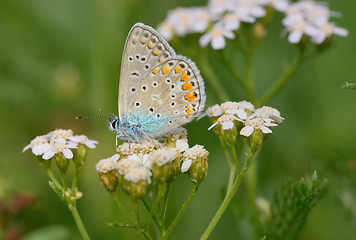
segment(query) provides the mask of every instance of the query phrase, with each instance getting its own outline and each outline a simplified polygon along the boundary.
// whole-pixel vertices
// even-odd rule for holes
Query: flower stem
[[[194,184],[193,188],[190,194],[180,210],[177,215],[172,222],[161,238],[162,240],[167,239],[171,232],[174,228],[178,222],[181,218],[187,207],[190,203],[192,199],[195,195],[197,191],[198,187],[198,185],[196,184]]]
[[[124,214],[132,223],[133,224],[136,226],[137,226],[137,223],[133,217],[129,213],[119,199],[115,192],[111,192],[113,193],[110,193],[113,198],[117,204],[120,209]]]
[[[144,226],[147,226],[149,223],[151,219],[154,215],[155,211],[159,204],[161,199],[163,196],[165,192],[166,186],[166,184],[159,184],[158,188],[158,192],[155,200],[152,206],[148,216],[145,222]],[[160,219],[160,222],[162,222],[162,219]]]
[[[51,180],[55,185],[58,189],[62,189],[62,186],[61,185],[56,178],[50,168],[47,168],[46,170],[48,175]]]
[[[79,230],[81,234],[83,239],[86,240],[90,240],[90,238],[85,228],[78,211],[74,202],[73,204],[69,204],[68,207],[71,212]]]
[[[263,99],[259,102],[259,106],[262,106],[266,104],[276,96],[291,78],[304,60],[304,55],[302,51],[299,51],[297,56],[295,58],[292,63],[285,71],[277,80],[275,83],[262,98]]]
[[[148,212],[150,212],[150,208],[148,204],[146,199],[143,198],[143,202]],[[153,218],[157,226],[160,226],[160,222],[158,221],[157,217],[153,215]]]
[[[235,194],[237,190],[240,185],[241,181],[247,170],[251,162],[253,156],[253,152],[249,152],[245,163],[241,171],[241,174],[238,175],[236,180],[230,193],[227,194],[224,199],[217,212],[216,213],[208,226],[200,239],[201,240],[206,240],[209,236],[215,227],[217,223],[228,206],[230,202]]]

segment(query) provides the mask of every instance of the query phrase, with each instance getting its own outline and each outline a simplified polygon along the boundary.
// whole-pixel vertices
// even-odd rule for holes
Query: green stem
[[[46,168],[46,171],[48,175],[51,180],[55,185],[58,189],[62,189],[62,186],[61,185],[56,178],[50,168]]]
[[[236,180],[230,193],[226,195],[221,205],[208,226],[200,239],[201,240],[206,240],[209,236],[224,212],[225,211],[240,185],[241,181],[247,170],[251,162],[253,155],[250,151],[247,157],[247,158],[240,175],[238,175]]]
[[[229,164],[230,169],[234,167],[233,166],[230,155],[224,140],[223,139],[220,135],[218,135],[222,146],[227,160],[228,162],[228,166]]]
[[[304,55],[302,51],[299,51],[297,56],[295,58],[292,63],[277,80],[275,83],[268,91],[263,97],[258,106],[262,106],[266,104],[274,98],[288,82],[294,74],[304,60]]]
[[[235,164],[237,168],[238,173],[240,174],[241,170],[238,157],[236,149],[236,146],[231,146],[231,150],[233,154]]]
[[[165,225],[166,213],[168,205],[168,199],[171,185],[170,181],[167,185],[167,186],[165,190],[165,194],[164,196],[162,205],[163,207],[160,218],[161,220],[161,230],[165,231]]]
[[[148,216],[146,220],[144,225],[147,226],[149,223],[155,212],[155,211],[159,204],[161,199],[163,196],[166,188],[166,184],[159,184],[158,192],[155,200],[152,206]]]
[[[150,208],[148,204],[146,199],[143,199],[143,202],[145,206],[148,211],[149,212],[150,212]],[[159,221],[155,215],[153,215],[153,218],[157,226],[160,226],[160,222]]]
[[[252,164],[249,170],[246,174],[246,183],[247,191],[249,206],[251,214],[251,222],[255,229],[255,234],[258,234],[259,225],[258,220],[258,216],[256,204],[257,192],[258,187],[257,174],[258,173],[257,162],[255,161],[253,165]]]
[[[137,223],[133,217],[129,213],[119,199],[115,192],[112,192],[110,193],[113,198],[117,204],[120,209],[124,214],[131,222],[133,224],[137,227]]]
[[[75,202],[74,204],[69,204],[68,207],[72,214],[78,228],[81,234],[83,239],[86,240],[90,240],[90,238],[85,228],[78,211],[76,207],[76,206]]]
[[[77,187],[78,178],[80,170],[81,169],[76,168],[75,174],[73,178],[71,190],[71,195],[73,195],[75,191],[76,185]]]
[[[174,228],[178,222],[181,218],[187,207],[190,203],[192,199],[195,195],[197,191],[198,187],[198,185],[196,184],[194,184],[193,188],[190,194],[185,202],[179,212],[170,225],[165,233],[162,238],[162,240],[167,239],[171,232]]]

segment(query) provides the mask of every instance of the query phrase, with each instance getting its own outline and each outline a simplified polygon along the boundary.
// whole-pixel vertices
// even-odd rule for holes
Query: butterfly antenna
[[[74,118],[77,119],[82,119],[97,118],[107,118],[111,119],[111,117],[109,116],[78,116]]]
[[[112,115],[113,116],[116,118],[117,116],[115,114],[105,111],[100,108],[99,107],[98,111],[101,112]]]

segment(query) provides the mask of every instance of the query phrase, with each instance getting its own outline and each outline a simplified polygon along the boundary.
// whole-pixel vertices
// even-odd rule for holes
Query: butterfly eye
[[[113,120],[111,123],[112,128],[115,129],[116,127],[117,120]]]

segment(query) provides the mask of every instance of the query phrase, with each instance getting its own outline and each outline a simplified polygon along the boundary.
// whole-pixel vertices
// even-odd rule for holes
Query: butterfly
[[[200,114],[204,107],[206,98],[204,83],[199,71],[193,62],[187,58],[176,54],[172,47],[168,43],[158,32],[151,27],[137,22],[131,29],[127,37],[123,52],[119,86],[118,101],[118,116],[113,119],[109,119],[108,124],[109,129],[115,133],[117,137],[125,141],[134,142],[141,142],[161,137],[168,134],[178,128],[182,125],[189,122]]]

